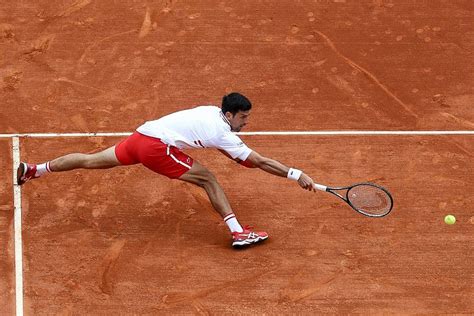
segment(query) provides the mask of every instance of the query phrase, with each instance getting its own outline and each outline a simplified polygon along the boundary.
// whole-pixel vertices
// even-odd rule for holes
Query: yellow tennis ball
[[[451,215],[446,215],[444,219],[445,223],[449,225],[451,225],[455,224],[456,220],[455,216]]]

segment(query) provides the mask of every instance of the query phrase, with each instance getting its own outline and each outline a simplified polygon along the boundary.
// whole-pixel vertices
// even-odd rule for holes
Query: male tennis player
[[[261,156],[256,152],[248,148],[234,132],[238,132],[247,124],[252,106],[249,100],[240,93],[232,93],[223,97],[221,109],[215,106],[199,106],[194,108],[173,113],[156,120],[147,122],[139,127],[132,135],[106,150],[92,154],[72,153],[38,165],[21,162],[17,171],[17,181],[20,186],[31,179],[37,178],[47,173],[67,171],[81,168],[92,169],[103,169],[123,165],[141,164],[155,172],[173,179],[178,179],[195,184],[205,189],[214,208],[221,216],[230,229],[233,239],[232,246],[241,247],[260,242],[268,238],[268,234],[264,232],[255,232],[248,226],[242,227],[239,223],[222,188],[210,171],[186,154],[180,150],[188,148],[216,148],[232,159],[249,168],[257,167],[269,173],[297,181],[302,188],[313,191],[313,180],[301,170],[290,168],[272,159]]]

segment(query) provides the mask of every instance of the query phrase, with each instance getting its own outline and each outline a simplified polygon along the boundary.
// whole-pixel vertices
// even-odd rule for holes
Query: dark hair
[[[229,112],[233,114],[234,115],[240,111],[247,111],[251,109],[252,105],[248,98],[243,95],[239,93],[233,92],[223,97],[222,101],[222,105],[221,108],[223,113]]]

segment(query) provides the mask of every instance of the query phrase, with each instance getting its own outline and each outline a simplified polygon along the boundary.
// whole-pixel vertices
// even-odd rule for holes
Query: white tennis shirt
[[[162,142],[180,149],[193,148],[215,148],[223,150],[229,154],[233,159],[237,158],[246,161],[252,150],[245,145],[240,138],[231,131],[231,126],[219,107],[213,106],[198,106],[198,107],[173,113],[165,116],[157,120],[149,121],[137,128],[138,132],[144,135],[161,139]]]

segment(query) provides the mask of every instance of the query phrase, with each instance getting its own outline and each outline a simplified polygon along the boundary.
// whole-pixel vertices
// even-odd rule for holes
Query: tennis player
[[[38,165],[21,162],[17,170],[17,183],[21,185],[28,181],[42,176],[47,173],[68,171],[81,168],[90,169],[102,169],[125,165],[141,164],[155,172],[170,178],[189,182],[204,188],[213,206],[228,226],[233,238],[232,246],[241,247],[257,243],[268,238],[268,233],[254,231],[248,226],[242,227],[237,219],[231,206],[222,188],[212,173],[198,162],[183,152],[182,149],[193,148],[216,148],[230,158],[249,168],[259,168],[269,173],[296,181],[303,189],[314,191],[313,180],[300,170],[288,167],[277,161],[262,156],[245,145],[234,132],[239,132],[248,122],[252,106],[250,101],[240,93],[231,93],[223,97],[221,108],[214,106],[201,106],[173,113],[153,121],[149,121],[142,125],[131,135],[114,146],[100,152],[92,154],[72,153]]]

